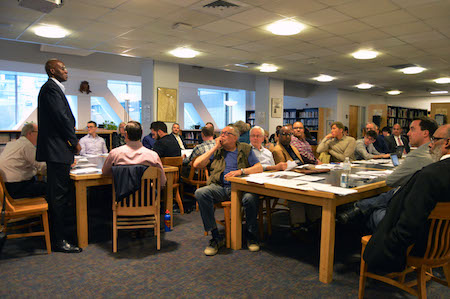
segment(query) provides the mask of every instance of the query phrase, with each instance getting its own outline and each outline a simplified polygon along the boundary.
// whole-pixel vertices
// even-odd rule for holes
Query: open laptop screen
[[[399,165],[399,159],[396,153],[392,153],[394,154],[390,154],[391,159],[394,166],[395,167]]]

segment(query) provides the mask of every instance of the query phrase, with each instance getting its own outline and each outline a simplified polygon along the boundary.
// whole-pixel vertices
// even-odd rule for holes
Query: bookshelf
[[[297,122],[297,109],[284,109],[283,116],[283,125],[289,124],[293,124],[296,120]]]
[[[246,122],[250,123],[252,127],[253,126],[255,125],[255,110],[247,110],[246,113]]]
[[[374,116],[382,116],[379,125],[380,129],[386,126],[392,128],[397,122],[402,128],[404,133],[409,132],[409,127],[414,118],[428,115],[428,111],[423,109],[409,108],[383,104],[379,104],[375,105],[369,105],[369,121],[373,120]]]
[[[201,136],[201,129],[192,129],[190,130],[182,130],[181,135],[182,133],[182,136],[185,141],[186,145],[188,148],[192,148],[194,147],[202,141]]]

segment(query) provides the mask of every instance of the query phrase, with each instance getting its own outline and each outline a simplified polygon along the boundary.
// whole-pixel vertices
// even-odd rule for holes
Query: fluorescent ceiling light
[[[402,93],[402,91],[398,90],[391,90],[387,92],[389,95],[398,95]]]
[[[411,67],[408,67],[400,70],[405,74],[417,74],[422,72],[427,69],[421,67],[415,66]]]
[[[298,22],[293,20],[288,19],[286,20],[281,20],[273,23],[267,26],[267,30],[273,33],[273,34],[286,36],[289,35],[293,35],[297,34],[302,31],[305,27],[304,25]]]
[[[431,91],[430,94],[446,94],[449,92],[447,91]]]
[[[68,31],[58,26],[43,25],[45,26],[40,26],[35,28],[34,30],[35,34],[42,37],[51,38],[61,38],[65,37],[68,33]]]
[[[174,56],[181,58],[193,58],[199,54],[199,52],[185,47],[179,47],[181,48],[177,48],[169,52],[171,54]]]
[[[232,100],[228,100],[230,101],[226,101],[223,103],[227,106],[231,107],[237,104],[239,102]]]
[[[313,78],[315,80],[321,82],[329,82],[334,80],[335,78],[331,76],[322,74],[320,76]]]
[[[352,52],[352,56],[356,59],[372,59],[378,56],[378,52],[370,50],[361,50],[353,53]]]
[[[265,63],[261,65],[259,69],[260,69],[260,72],[276,72],[278,69],[278,67],[272,64],[267,64]]]
[[[369,89],[373,87],[374,85],[367,83],[362,83],[358,85],[356,85],[357,88],[362,89]]]
[[[434,82],[440,84],[445,84],[450,83],[450,78],[448,77],[444,77],[436,79],[435,78]]]

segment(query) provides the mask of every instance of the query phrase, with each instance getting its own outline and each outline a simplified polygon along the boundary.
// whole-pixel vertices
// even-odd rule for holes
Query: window
[[[91,119],[97,123],[98,125],[102,124],[106,121],[112,122],[116,125],[118,126],[120,124],[121,120],[120,118],[111,107],[107,101],[102,97],[91,97]]]
[[[67,99],[72,112],[75,118],[76,123],[76,127],[78,127],[78,98],[77,96],[67,95],[66,97]]]
[[[128,109],[130,120],[133,120],[141,122],[141,83],[139,82],[115,81],[113,80],[108,80],[108,87],[116,98],[126,110],[126,103],[128,100]]]
[[[189,128],[193,129],[195,125],[199,125],[202,127],[205,125],[203,121],[192,103],[184,103],[184,128],[189,129]]]

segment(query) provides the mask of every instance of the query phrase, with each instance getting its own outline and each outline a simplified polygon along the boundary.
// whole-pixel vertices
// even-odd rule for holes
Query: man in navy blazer
[[[60,252],[73,253],[81,252],[82,250],[68,242],[64,223],[65,217],[65,213],[68,209],[68,204],[71,198],[70,189],[70,171],[71,165],[74,161],[74,154],[79,152],[81,148],[75,133],[75,119],[73,115],[64,92],[65,88],[61,83],[67,81],[68,76],[68,72],[63,62],[56,59],[51,59],[45,63],[45,69],[49,79],[41,88],[38,98],[38,119],[39,133],[37,143],[36,161],[45,161],[47,164],[47,181],[48,185],[47,194],[47,199],[49,206],[50,220],[53,236],[53,249]]]

